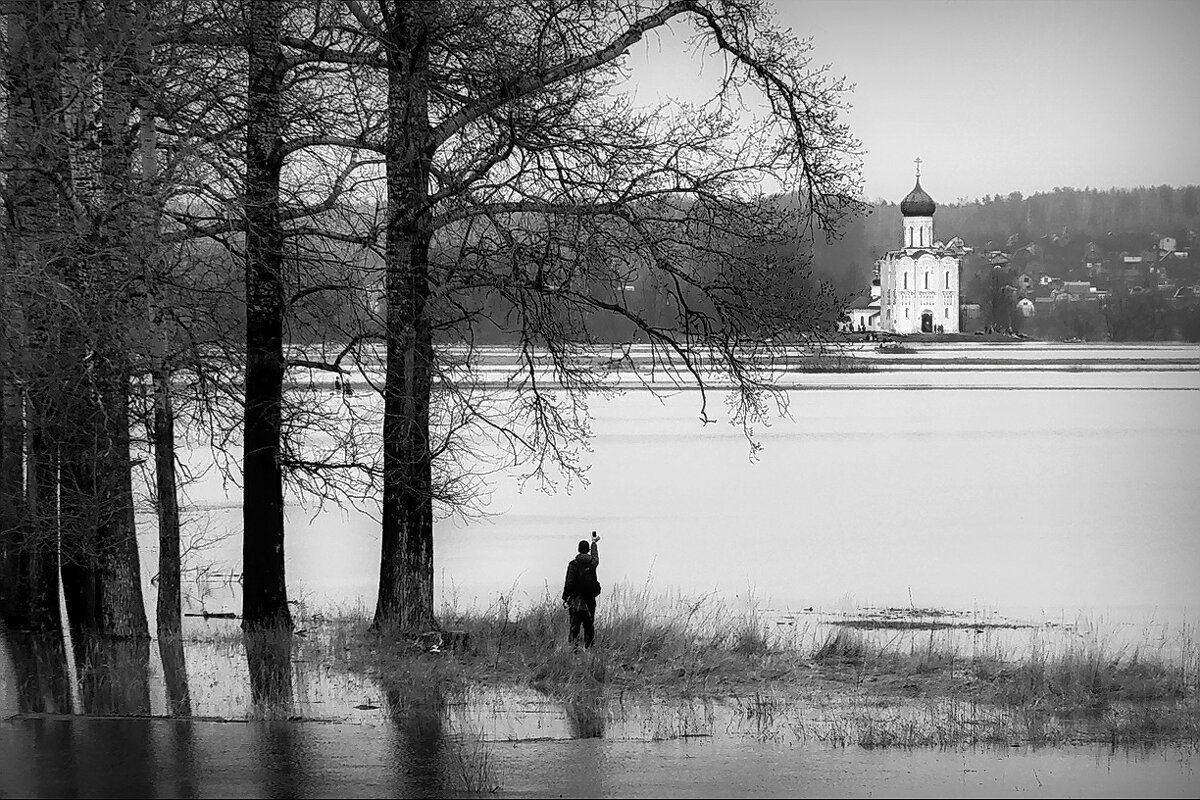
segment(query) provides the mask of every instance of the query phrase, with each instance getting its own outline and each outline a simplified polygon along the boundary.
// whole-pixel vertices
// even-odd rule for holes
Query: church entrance
[[[921,333],[929,333],[933,332],[933,315],[931,311],[926,311],[922,313],[921,320]]]

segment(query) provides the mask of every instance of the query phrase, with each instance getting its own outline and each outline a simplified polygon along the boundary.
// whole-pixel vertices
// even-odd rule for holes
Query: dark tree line
[[[1128,189],[1090,189],[1058,188],[1026,197],[1017,191],[1007,195],[990,195],[973,201],[939,202],[936,217],[937,236],[944,241],[959,235],[968,245],[983,249],[1010,250],[1034,242],[1069,251],[1065,255],[1078,260],[1090,242],[1111,250],[1139,250],[1149,245],[1151,237],[1172,236],[1182,245],[1200,233],[1200,186],[1163,186]],[[886,202],[872,207],[868,225],[869,247],[880,252],[895,247],[900,225],[899,204]]]

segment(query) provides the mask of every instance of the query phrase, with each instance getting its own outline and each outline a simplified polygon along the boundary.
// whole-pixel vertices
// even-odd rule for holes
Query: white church
[[[948,246],[934,239],[933,217],[937,205],[920,185],[920,159],[917,159],[916,186],[899,204],[903,220],[901,248],[887,253],[876,264],[878,279],[878,330],[900,334],[941,332],[950,333],[959,331],[959,289],[961,257],[966,250],[961,239],[955,238]]]

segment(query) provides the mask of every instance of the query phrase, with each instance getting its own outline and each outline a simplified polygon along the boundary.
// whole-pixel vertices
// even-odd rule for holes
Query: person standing
[[[598,544],[600,537],[593,530],[590,543],[585,540],[579,542],[577,555],[568,563],[562,598],[564,606],[569,610],[570,618],[569,644],[577,645],[581,628],[582,629],[585,648],[590,648],[594,639],[594,623],[597,597],[601,591],[596,572],[599,562]]]

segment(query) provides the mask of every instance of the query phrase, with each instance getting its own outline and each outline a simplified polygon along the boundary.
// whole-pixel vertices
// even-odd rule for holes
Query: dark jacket
[[[594,596],[594,589],[578,586],[578,578],[582,571],[581,567],[588,565],[592,566],[594,573],[599,563],[598,544],[593,541],[590,546],[590,553],[580,553],[568,564],[562,598],[564,602],[569,602],[576,597],[585,597],[591,600]]]

